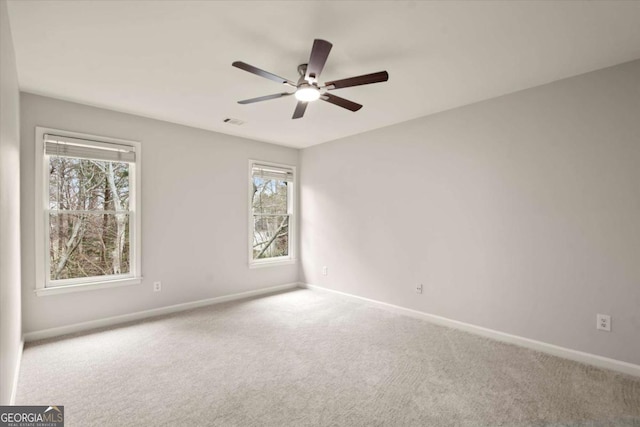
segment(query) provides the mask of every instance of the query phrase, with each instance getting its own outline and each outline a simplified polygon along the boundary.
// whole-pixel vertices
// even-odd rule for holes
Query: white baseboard
[[[10,398],[9,405],[15,405],[15,400],[17,392],[18,383],[22,357],[24,346],[24,339],[20,343],[18,350],[18,354],[15,368],[11,394]]]
[[[25,333],[23,338],[25,342],[33,341],[65,335],[88,330],[111,326],[124,323],[177,312],[215,304],[258,296],[295,288],[301,285],[298,283],[286,284],[228,295],[174,305],[106,318],[58,327],[37,331]]]
[[[432,323],[453,328],[496,340],[517,345],[563,358],[635,376],[640,377],[640,365],[630,363],[546,343],[486,328],[407,308],[331,289],[309,284],[301,284],[299,287],[338,294],[350,298],[365,302],[371,305],[401,314],[428,321]]]

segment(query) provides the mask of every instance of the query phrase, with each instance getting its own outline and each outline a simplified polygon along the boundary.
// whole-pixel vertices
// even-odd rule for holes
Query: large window
[[[295,171],[294,167],[255,161],[250,161],[250,249],[250,265],[254,267],[294,262],[295,234],[294,199]]]
[[[37,216],[36,233],[39,256],[37,261],[39,276],[36,289],[39,294],[65,292],[118,285],[140,283],[139,248],[139,185],[139,166],[140,144],[67,132],[38,128],[36,139],[38,169],[43,174],[39,179],[41,186],[37,192]]]

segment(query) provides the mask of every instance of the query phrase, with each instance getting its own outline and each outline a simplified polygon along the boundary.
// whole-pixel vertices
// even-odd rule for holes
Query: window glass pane
[[[272,216],[254,216],[253,256],[254,259],[288,256],[289,216],[277,215]]]
[[[126,274],[130,272],[130,253],[129,215],[125,213],[119,214],[109,214],[100,212],[80,214],[56,213],[51,212],[49,216],[50,239],[49,243],[50,261],[50,280],[68,279],[121,274]]]
[[[129,210],[129,163],[100,161],[54,156],[49,157],[49,209],[54,210]]]
[[[253,194],[252,205],[254,214],[288,214],[288,198],[287,200],[288,187],[287,182],[282,180],[266,179],[259,177],[253,177]]]

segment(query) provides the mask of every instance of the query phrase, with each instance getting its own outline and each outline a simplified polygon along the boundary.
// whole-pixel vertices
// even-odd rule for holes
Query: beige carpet
[[[24,351],[16,404],[64,405],[68,427],[103,426],[559,426],[640,426],[640,380],[431,324],[321,292],[300,289],[271,296],[212,306],[96,332],[29,344]]]

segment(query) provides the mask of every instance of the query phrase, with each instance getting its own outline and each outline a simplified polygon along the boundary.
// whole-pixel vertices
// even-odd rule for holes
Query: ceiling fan
[[[291,87],[296,89],[295,92],[285,92],[238,101],[241,104],[249,104],[294,95],[298,101],[291,119],[297,119],[303,117],[308,103],[319,99],[352,111],[358,111],[362,105],[329,93],[332,90],[387,81],[389,74],[385,71],[338,80],[330,81],[320,85],[318,80],[326,62],[332,46],[330,42],[320,39],[315,39],[308,64],[302,64],[298,66],[299,79],[296,83],[240,61],[233,62],[232,66]]]

